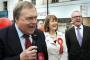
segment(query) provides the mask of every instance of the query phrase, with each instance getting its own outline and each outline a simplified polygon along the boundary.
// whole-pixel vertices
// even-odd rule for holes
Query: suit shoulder
[[[38,29],[37,28],[34,32],[34,34],[40,35],[45,34],[43,32]]]
[[[86,28],[90,28],[90,26],[88,26],[82,25]]]
[[[84,26],[84,30],[90,32],[90,26]]]
[[[2,34],[6,33],[9,29],[9,27],[1,29],[0,30],[0,34]]]
[[[74,29],[74,27],[68,29],[64,32],[66,32],[70,31]]]
[[[0,38],[5,38],[6,40],[9,33],[8,30],[9,32],[9,27],[2,29],[0,29]]]

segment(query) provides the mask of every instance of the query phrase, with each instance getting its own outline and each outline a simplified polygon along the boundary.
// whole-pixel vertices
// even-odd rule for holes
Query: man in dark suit
[[[74,11],[71,15],[71,19],[73,23],[73,27],[67,30],[65,33],[66,42],[68,50],[68,57],[69,59],[67,60],[90,60],[90,27],[86,26],[82,24],[83,20],[82,16],[80,12],[81,11]]]
[[[48,56],[47,51],[45,40],[44,34],[40,31],[36,29],[37,21],[37,14],[36,9],[33,4],[30,4],[32,3],[25,1],[21,1],[23,2],[19,2],[15,8],[13,12],[14,21],[15,23],[8,27],[1,30],[0,31],[0,60],[39,60],[40,57],[42,57],[42,60],[48,60]],[[28,35],[32,45],[30,46],[26,49],[24,43],[25,45],[25,38],[23,36],[24,34]]]

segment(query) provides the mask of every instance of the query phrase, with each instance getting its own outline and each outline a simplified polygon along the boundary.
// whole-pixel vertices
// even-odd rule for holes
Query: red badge
[[[44,58],[44,54],[41,52],[39,52],[38,55],[38,60],[46,60]]]

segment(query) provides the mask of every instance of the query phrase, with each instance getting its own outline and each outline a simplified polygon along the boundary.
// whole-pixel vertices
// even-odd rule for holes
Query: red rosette
[[[61,46],[63,44],[63,40],[60,38],[58,38],[58,42]]]
[[[63,52],[63,42],[62,38],[58,38],[58,43],[60,46],[60,52],[58,53],[62,54]]]

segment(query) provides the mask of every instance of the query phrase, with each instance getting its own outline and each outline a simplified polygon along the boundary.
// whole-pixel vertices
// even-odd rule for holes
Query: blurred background
[[[5,17],[9,18],[12,22],[13,20],[13,9],[17,2],[22,1],[29,1],[33,3],[33,5],[34,3],[37,9],[38,15],[38,21],[40,21],[40,20],[44,21],[45,17],[49,14],[49,15],[52,14],[57,16],[58,17],[59,25],[59,31],[65,32],[65,29],[67,29],[71,27],[70,15],[73,10],[77,10],[81,11],[82,15],[84,19],[83,20],[83,24],[89,26],[90,26],[90,0],[0,0],[0,18]]]

